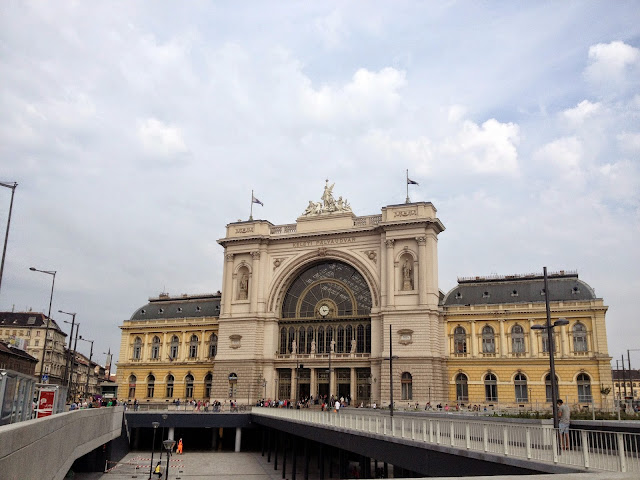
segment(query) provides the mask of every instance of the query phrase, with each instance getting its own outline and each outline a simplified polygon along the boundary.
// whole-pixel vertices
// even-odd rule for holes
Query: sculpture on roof
[[[323,214],[336,213],[353,212],[347,200],[342,198],[342,195],[336,201],[333,196],[333,190],[335,183],[329,185],[327,178],[320,202],[309,201],[309,204],[301,216],[311,216]]]

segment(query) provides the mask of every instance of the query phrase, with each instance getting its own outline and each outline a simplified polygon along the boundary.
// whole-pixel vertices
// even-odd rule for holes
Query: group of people
[[[71,411],[81,409],[107,407],[120,405],[124,404],[116,399],[108,399],[97,397],[91,397],[93,398],[88,398],[73,400],[69,405],[69,410]]]

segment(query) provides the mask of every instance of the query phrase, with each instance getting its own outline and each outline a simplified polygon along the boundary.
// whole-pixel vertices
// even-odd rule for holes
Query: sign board
[[[55,401],[56,390],[46,390],[41,388],[39,392],[37,406],[37,417],[35,418],[40,418],[52,415],[54,407]]]
[[[42,377],[42,383],[48,383],[49,377],[49,375],[48,374],[44,374]]]

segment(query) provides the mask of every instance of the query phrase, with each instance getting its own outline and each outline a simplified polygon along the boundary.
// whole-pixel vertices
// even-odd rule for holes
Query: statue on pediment
[[[311,216],[323,214],[352,212],[351,206],[349,205],[348,201],[340,196],[336,201],[333,195],[333,190],[335,183],[329,185],[327,178],[324,191],[321,197],[321,202],[317,202],[309,201],[309,205],[302,214],[302,216]]]

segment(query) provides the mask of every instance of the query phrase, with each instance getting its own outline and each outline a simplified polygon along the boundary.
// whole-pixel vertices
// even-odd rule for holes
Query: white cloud
[[[319,33],[324,43],[327,48],[335,48],[341,45],[348,33],[341,12],[334,10],[327,15],[320,18],[316,19],[315,24],[316,31]]]
[[[138,136],[145,151],[150,154],[157,155],[165,157],[186,152],[187,148],[182,137],[181,129],[177,127],[167,125],[155,118],[148,118],[138,122]]]
[[[553,141],[540,148],[536,153],[537,157],[549,163],[558,169],[563,171],[576,173],[576,169],[579,169],[581,165],[581,158],[583,154],[583,150],[582,145],[579,139],[575,137],[565,137]]]
[[[640,73],[640,49],[619,41],[614,41],[608,44],[602,43],[591,46],[588,55],[590,63],[585,71],[586,78],[596,87],[608,93],[618,95],[633,85],[637,87]]]
[[[576,107],[562,111],[562,116],[566,119],[573,125],[578,125],[582,123],[587,119],[595,115],[601,111],[601,104],[597,102],[595,103],[588,100],[582,100]]]
[[[459,162],[465,168],[469,168],[472,173],[491,173],[511,175],[518,173],[518,160],[517,145],[519,141],[519,126],[513,123],[502,123],[494,119],[489,119],[480,126],[469,120],[464,121],[455,135],[445,140],[439,149],[439,153],[446,155],[450,161]]]

